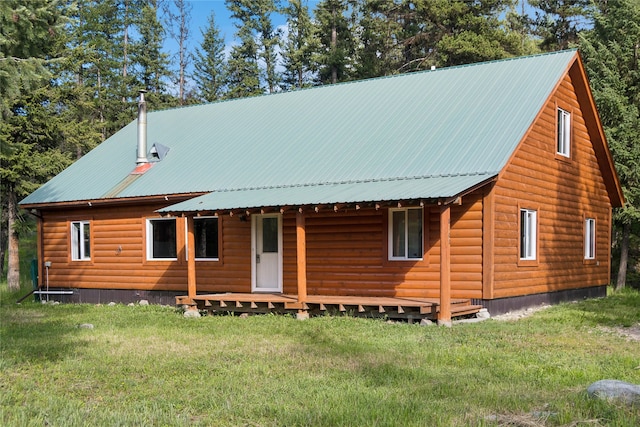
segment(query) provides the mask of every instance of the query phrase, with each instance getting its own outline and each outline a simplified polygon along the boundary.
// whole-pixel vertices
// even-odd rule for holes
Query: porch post
[[[442,205],[440,212],[440,308],[437,321],[439,325],[447,326],[451,326],[451,289],[450,266],[450,207],[447,205]]]
[[[194,217],[190,215],[186,217],[187,223],[187,231],[188,267],[188,275],[187,279],[188,291],[188,296],[193,303],[193,299],[196,295],[196,278],[195,245],[194,222]]]
[[[305,218],[301,208],[296,214],[296,235],[297,239],[296,243],[297,253],[297,279],[298,303],[303,307],[307,297],[307,274],[306,251],[306,233]]]

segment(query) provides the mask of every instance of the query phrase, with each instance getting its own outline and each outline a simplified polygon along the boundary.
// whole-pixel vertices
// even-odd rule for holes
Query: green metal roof
[[[558,82],[577,58],[576,50],[559,52],[320,87],[297,91],[148,113],[148,147],[157,142],[170,148],[166,157],[136,179],[126,179],[135,166],[137,125],[135,120],[22,201],[27,205],[102,199],[204,192],[212,193],[167,209],[202,210],[321,203],[359,202],[411,198],[451,197],[496,175],[504,166]]]

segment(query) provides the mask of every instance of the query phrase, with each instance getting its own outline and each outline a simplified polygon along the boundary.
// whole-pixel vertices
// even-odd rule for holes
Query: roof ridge
[[[475,172],[452,173],[446,174],[436,174],[420,175],[404,177],[394,177],[380,178],[360,179],[311,183],[303,183],[250,187],[226,188],[224,189],[212,190],[211,193],[221,193],[241,191],[252,191],[293,188],[314,187],[329,185],[359,184],[364,183],[388,182],[397,181],[405,181],[435,178],[444,178],[468,176],[497,175],[499,171],[479,171]]]

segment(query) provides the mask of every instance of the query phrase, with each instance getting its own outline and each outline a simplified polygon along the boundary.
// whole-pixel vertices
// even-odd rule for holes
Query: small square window
[[[595,254],[596,250],[596,223],[594,218],[585,218],[585,227],[584,254],[584,260],[594,260],[596,256]]]
[[[571,135],[571,114],[563,109],[558,108],[557,113],[557,153],[565,157],[570,157]]]
[[[147,219],[147,259],[177,259],[176,229],[176,222],[175,218]]]
[[[72,260],[90,260],[91,256],[90,221],[75,221],[71,223],[71,256]]]
[[[535,260],[537,255],[536,253],[537,245],[537,213],[535,210],[525,209],[520,209],[520,260]]]
[[[410,208],[406,209],[390,209],[389,232],[389,260],[423,259],[423,213],[422,208]]]

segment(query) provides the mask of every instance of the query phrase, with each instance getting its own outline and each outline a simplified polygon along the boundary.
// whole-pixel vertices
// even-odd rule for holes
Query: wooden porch
[[[175,298],[178,305],[188,304],[213,313],[224,313],[228,312],[239,313],[299,313],[305,315],[318,315],[336,313],[342,313],[358,316],[380,317],[384,316],[393,319],[403,319],[411,322],[423,319],[436,320],[440,311],[440,301],[436,298],[405,298],[308,295],[303,303],[299,302],[297,295],[292,295],[272,293],[218,293],[214,294],[201,294],[193,296],[179,296]],[[450,306],[451,318],[477,313],[483,306],[473,305],[469,299],[450,299]]]

